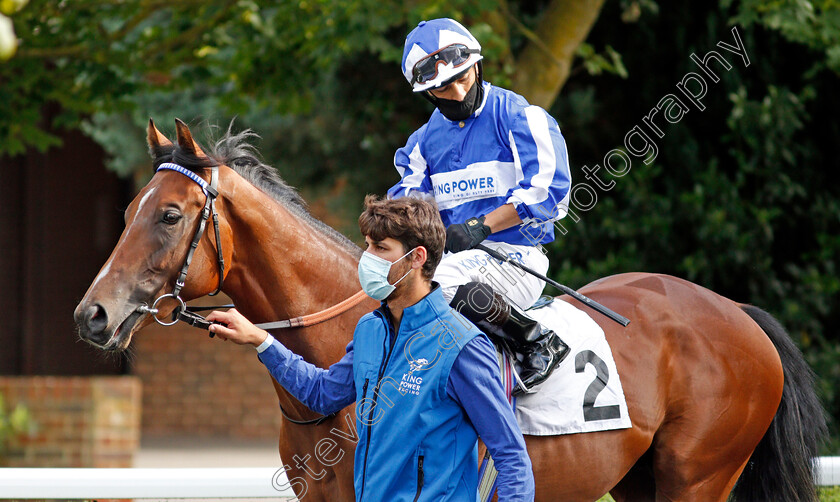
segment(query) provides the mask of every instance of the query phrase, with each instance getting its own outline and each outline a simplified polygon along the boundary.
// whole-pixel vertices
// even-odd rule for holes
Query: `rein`
[[[156,171],[171,170],[182,174],[199,185],[202,189],[206,197],[205,203],[198,226],[191,242],[186,258],[172,292],[158,297],[151,306],[142,305],[136,310],[150,314],[157,323],[163,326],[172,326],[180,320],[200,329],[208,329],[214,322],[209,321],[197,311],[234,307],[234,305],[228,305],[209,307],[188,307],[180,296],[185,283],[191,261],[203,234],[208,220],[212,214],[216,245],[219,276],[218,286],[210,296],[216,295],[222,290],[225,268],[220,236],[218,212],[215,207],[215,200],[218,196],[218,165],[211,167],[211,180],[209,184],[201,177],[180,165],[172,163],[162,163]],[[318,312],[285,320],[256,324],[258,328],[267,330],[292,328],[312,326],[341,315],[361,303],[367,296],[361,289],[359,292],[337,304]],[[157,315],[159,311],[157,307],[161,300],[171,297],[179,303],[172,315],[172,321],[162,321]],[[285,419],[297,425],[319,425],[337,415],[335,413],[309,420],[298,420],[291,418],[281,405],[281,412]],[[214,337],[215,333],[211,332],[209,336]]]
[[[337,304],[318,312],[285,320],[254,324],[258,328],[266,330],[306,327],[312,326],[334,318],[344,313],[358,305],[368,297],[362,289],[360,291]],[[222,305],[201,307],[197,306],[187,306],[185,310],[178,313],[178,319],[198,328],[207,329],[212,323],[196,312],[208,310],[214,310],[222,308],[235,308],[233,304]]]
[[[190,245],[186,258],[172,292],[158,297],[151,306],[141,305],[138,310],[152,315],[155,321],[164,326],[172,326],[180,320],[200,329],[208,329],[213,322],[207,321],[205,317],[196,312],[200,311],[234,307],[234,305],[227,305],[208,307],[188,307],[179,295],[183,288],[194,253],[203,234],[208,220],[212,214],[216,245],[219,276],[218,287],[209,296],[217,295],[223,287],[225,268],[219,229],[219,218],[215,206],[215,200],[218,196],[218,165],[211,167],[211,180],[209,184],[201,177],[180,165],[172,163],[162,163],[156,171],[171,170],[182,174],[199,185],[205,194],[206,199],[199,223]],[[315,325],[339,316],[361,303],[368,296],[361,290],[337,304],[318,312],[285,320],[255,324],[258,328],[266,330],[305,327]],[[159,310],[157,307],[160,301],[170,297],[180,303],[173,313],[172,321],[162,321],[157,315]],[[212,338],[215,333],[209,333]]]

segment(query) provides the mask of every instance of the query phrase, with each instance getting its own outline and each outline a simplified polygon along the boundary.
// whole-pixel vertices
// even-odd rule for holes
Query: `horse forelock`
[[[193,152],[182,149],[177,144],[150,146],[149,151],[154,160],[153,164],[155,171],[162,163],[172,162],[197,173],[215,165],[227,165],[254,186],[275,200],[337,242],[358,254],[359,248],[344,235],[312,216],[309,212],[307,204],[295,188],[287,184],[278,173],[276,169],[264,163],[257,148],[248,141],[253,138],[259,138],[258,134],[249,129],[236,133],[232,131],[232,121],[225,134],[216,141],[207,157],[198,157]]]

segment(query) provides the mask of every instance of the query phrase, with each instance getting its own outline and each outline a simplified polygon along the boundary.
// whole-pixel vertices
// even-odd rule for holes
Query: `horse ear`
[[[158,130],[154,124],[153,120],[150,117],[149,124],[147,130],[147,142],[149,147],[154,150],[161,148],[159,147],[171,146],[172,142]]]
[[[179,147],[185,152],[194,154],[197,157],[206,157],[206,155],[194,140],[188,127],[184,122],[177,118],[175,120],[176,124],[177,142]]]

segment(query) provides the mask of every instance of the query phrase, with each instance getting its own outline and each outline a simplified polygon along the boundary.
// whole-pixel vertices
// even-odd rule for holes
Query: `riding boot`
[[[569,348],[553,330],[542,328],[540,324],[487,285],[475,281],[459,287],[451,305],[495,341],[503,343],[512,352],[522,354],[521,369],[519,373],[525,392],[545,381],[553,370],[568,354]]]

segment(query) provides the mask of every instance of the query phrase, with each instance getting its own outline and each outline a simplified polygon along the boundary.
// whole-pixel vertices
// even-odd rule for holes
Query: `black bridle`
[[[225,269],[219,229],[219,218],[215,206],[215,200],[218,196],[218,165],[211,167],[211,180],[209,184],[202,178],[190,170],[173,163],[163,163],[155,171],[170,170],[183,174],[196,183],[201,187],[206,197],[205,203],[197,228],[190,245],[186,258],[172,292],[158,297],[150,307],[143,305],[137,309],[152,315],[155,321],[164,326],[170,326],[182,320],[195,327],[206,329],[215,322],[208,321],[193,310],[206,310],[202,308],[190,309],[179,295],[185,284],[187,275],[193,256],[202,237],[208,220],[212,214],[217,252],[217,259],[219,276],[218,285],[215,291],[208,295],[212,296],[217,295],[222,289]],[[176,300],[179,304],[173,313],[171,322],[160,320],[157,314],[159,301],[170,297]],[[298,420],[291,418],[281,406],[280,410],[286,420],[297,425],[318,425],[338,415],[334,413],[309,420]],[[257,326],[265,329],[294,327],[298,325],[292,320],[264,323]],[[233,305],[227,305],[209,308],[233,307]],[[210,338],[215,335],[211,331]]]
[[[223,285],[225,268],[219,228],[219,217],[215,207],[215,201],[219,194],[218,189],[218,173],[219,169],[217,165],[211,166],[211,179],[209,183],[192,171],[182,166],[172,163],[162,163],[155,171],[170,170],[182,174],[199,185],[204,193],[206,198],[199,222],[183,265],[171,293],[161,295],[153,303],[151,307],[144,305],[139,308],[140,311],[150,313],[157,322],[164,326],[171,326],[180,320],[206,330],[212,323],[207,321],[201,316],[189,310],[180,295],[181,290],[183,289],[192,259],[205,230],[207,222],[212,214],[217,252],[218,276],[218,284],[215,291],[208,294],[212,296],[217,295],[221,290]],[[179,304],[173,312],[173,321],[163,321],[157,316],[159,303],[166,298],[174,298]]]

